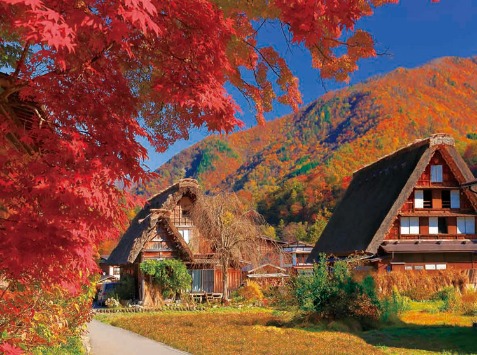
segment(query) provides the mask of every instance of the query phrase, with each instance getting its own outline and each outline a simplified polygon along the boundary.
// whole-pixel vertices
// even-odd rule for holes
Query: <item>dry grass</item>
[[[455,287],[463,291],[465,285],[468,281],[468,277],[462,270],[456,270],[450,269],[437,271],[432,273],[423,271],[396,272],[384,273],[379,273],[373,274],[379,294],[382,296],[390,296],[395,288],[402,294],[410,297],[415,300],[423,300],[428,299],[435,293],[446,287]]]
[[[327,331],[325,326],[313,324],[313,319],[303,318],[298,324],[291,313],[262,310],[211,310],[207,313],[189,312],[168,312],[144,314],[115,314],[98,316],[99,319],[193,354],[314,354],[418,354],[455,353],[470,354],[477,353],[476,330],[471,327],[473,317],[437,311],[440,302],[413,302],[411,311],[404,312],[401,317],[402,324],[372,331],[351,333],[347,330],[336,327],[334,332]]]
[[[421,325],[430,325],[435,326],[446,325],[450,326],[471,327],[472,325],[472,317],[451,313],[446,312],[438,313],[430,313],[419,311],[414,310],[406,312],[400,317],[402,321],[408,324]]]
[[[312,332],[300,329],[277,327],[270,324],[282,324],[286,319],[282,316],[274,315],[270,312],[227,312],[223,313],[166,313],[146,314],[108,317],[108,321],[113,325],[128,329],[147,337],[167,344],[173,347],[195,354],[310,354],[314,353],[327,354],[341,354],[345,353],[366,354],[383,354],[381,350],[368,344],[360,338],[352,334],[326,331]]]

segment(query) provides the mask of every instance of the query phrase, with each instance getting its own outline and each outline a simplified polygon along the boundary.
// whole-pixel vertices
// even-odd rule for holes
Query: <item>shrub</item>
[[[409,297],[401,295],[398,290],[396,286],[394,286],[391,296],[385,297],[381,302],[381,307],[382,311],[381,320],[388,323],[398,323],[399,321],[398,315],[405,311],[410,309],[410,301]]]
[[[453,287],[446,287],[433,295],[432,298],[437,300],[441,300],[442,304],[439,308],[440,311],[446,311],[457,312],[460,307],[460,293]]]
[[[253,281],[247,280],[245,285],[240,288],[239,287],[238,293],[237,291],[239,297],[240,297],[246,301],[250,302],[254,302],[263,300],[264,296],[260,287],[259,284]]]
[[[115,289],[115,291],[120,300],[130,300],[134,299],[135,293],[135,282],[134,278],[130,275],[125,274],[121,278],[120,283]]]
[[[295,292],[296,278],[292,277],[293,278],[288,279],[283,286],[273,286],[263,289],[264,296],[268,301],[270,306],[278,308],[284,308],[297,307],[298,303]]]
[[[112,297],[110,297],[105,301],[105,305],[109,308],[115,308],[119,307],[120,303],[119,302],[116,298]]]
[[[179,260],[172,259],[162,260],[163,261],[155,260],[146,260],[140,264],[140,269],[146,274],[152,276],[154,282],[160,287],[162,295],[166,298],[179,296],[182,291],[190,288],[192,279],[184,263]]]
[[[470,315],[474,316],[477,315],[477,291],[475,290],[466,290],[466,291],[461,297],[461,310],[464,315]]]
[[[299,304],[302,309],[308,311],[315,311],[325,318],[334,319],[343,319],[351,316],[364,322],[380,319],[380,304],[376,294],[374,281],[372,277],[366,277],[360,282],[353,279],[351,275],[349,264],[345,261],[337,261],[332,264],[326,261],[325,255],[321,255],[319,263],[315,265],[313,275],[309,276],[299,276],[297,280],[296,293]]]

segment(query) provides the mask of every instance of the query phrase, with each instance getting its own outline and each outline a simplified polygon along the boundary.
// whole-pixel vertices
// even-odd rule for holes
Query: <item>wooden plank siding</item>
[[[241,270],[229,268],[228,271],[228,285],[229,293],[239,288],[242,283],[243,276]],[[222,269],[216,268],[214,275],[214,292],[223,293],[222,276],[223,274]]]
[[[425,169],[418,181],[416,185],[417,188],[422,187],[428,187],[432,186],[437,187],[449,187],[460,186],[452,171],[440,152],[437,150],[432,158],[430,163]],[[431,182],[431,165],[442,165],[443,175],[443,181],[438,183],[434,182]]]

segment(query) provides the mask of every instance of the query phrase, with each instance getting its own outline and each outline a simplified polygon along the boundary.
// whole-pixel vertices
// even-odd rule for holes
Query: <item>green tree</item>
[[[191,285],[192,279],[184,263],[179,260],[173,259],[160,260],[146,260],[141,263],[140,266],[141,271],[148,275],[152,276],[153,280],[160,288],[163,296],[167,298],[172,297],[174,298],[178,296],[185,290],[189,289]]]
[[[381,313],[380,304],[376,294],[374,280],[372,277],[366,277],[360,283],[352,278],[350,263],[347,260],[335,261],[331,263],[327,261],[326,255],[322,254],[319,259],[320,260],[315,266],[312,276],[304,275],[297,277],[296,295],[300,306],[304,311],[313,311],[328,319],[342,319],[348,317],[353,317],[363,321],[378,320]]]

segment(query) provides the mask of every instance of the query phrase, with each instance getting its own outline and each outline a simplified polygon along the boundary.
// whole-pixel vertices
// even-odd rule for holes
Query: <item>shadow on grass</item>
[[[398,348],[412,350],[420,350],[436,352],[447,352],[463,354],[477,354],[477,328],[471,326],[433,325],[420,325],[403,322],[399,320],[395,320],[393,325],[383,326],[378,329],[374,329],[365,331],[359,329],[359,323],[355,320],[349,319],[336,322],[328,322],[328,324],[317,316],[315,318],[301,315],[287,321],[276,319],[269,320],[266,324],[268,326],[301,329],[314,332],[327,331],[334,331],[350,333],[360,337],[372,346]],[[358,327],[352,327],[356,323]]]
[[[409,349],[442,352],[456,352],[460,354],[477,354],[477,328],[457,326],[441,325],[419,325],[402,323],[404,324],[398,326],[363,332],[357,335],[361,337],[368,343],[375,346],[382,346]]]

